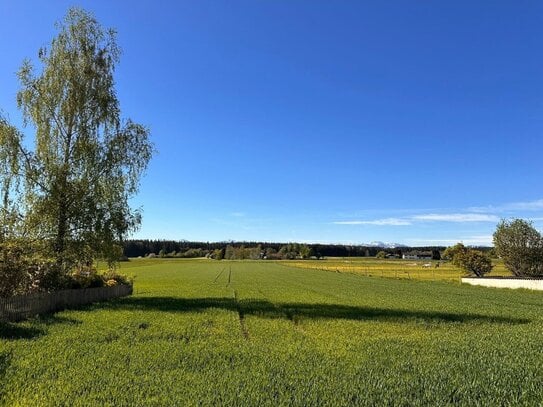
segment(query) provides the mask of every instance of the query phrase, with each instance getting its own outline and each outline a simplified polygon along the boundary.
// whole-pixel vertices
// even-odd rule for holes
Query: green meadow
[[[0,325],[0,404],[8,406],[147,405],[250,405],[269,406],[288,405],[313,406],[364,405],[540,405],[543,401],[543,293],[520,290],[489,289],[462,285],[455,281],[408,278],[383,278],[363,272],[304,267],[286,262],[155,259],[124,262],[120,271],[135,276],[135,295],[17,323]]]

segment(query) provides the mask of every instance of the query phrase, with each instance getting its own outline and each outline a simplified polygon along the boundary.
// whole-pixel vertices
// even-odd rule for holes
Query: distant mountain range
[[[408,246],[397,243],[384,242],[380,241],[373,241],[366,245],[373,247],[386,248],[390,249],[399,248],[404,248],[408,247]]]

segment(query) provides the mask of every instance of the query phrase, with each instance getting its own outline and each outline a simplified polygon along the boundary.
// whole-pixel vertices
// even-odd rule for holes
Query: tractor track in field
[[[245,318],[245,314],[238,299],[237,291],[233,289],[233,295],[237,310],[240,326],[241,332],[244,339],[249,340],[249,332],[246,325]]]
[[[238,315],[241,333],[245,340],[249,340],[249,332],[245,320],[245,313],[238,299],[238,294],[236,290],[232,287],[233,298]],[[233,268],[229,267],[228,274],[228,279],[226,287],[230,287],[232,283],[232,269]],[[216,283],[222,274],[226,271],[226,267],[223,267],[213,281],[213,283]]]
[[[216,283],[218,279],[219,279],[222,274],[226,269],[224,266],[218,274],[213,281],[213,283]]]

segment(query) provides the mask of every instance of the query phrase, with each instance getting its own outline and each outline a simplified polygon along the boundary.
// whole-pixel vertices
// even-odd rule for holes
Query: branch
[[[20,152],[23,156],[25,160],[25,165],[27,168],[27,174],[30,178],[31,176],[31,181],[35,183],[48,193],[51,193],[51,190],[37,179],[34,177],[32,177],[32,173],[36,170],[33,167],[31,158],[29,157],[29,153],[24,149],[20,143],[17,143],[17,146]]]

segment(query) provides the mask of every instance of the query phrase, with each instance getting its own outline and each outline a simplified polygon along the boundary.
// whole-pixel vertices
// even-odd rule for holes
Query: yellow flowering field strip
[[[368,277],[380,277],[402,279],[409,279],[435,281],[441,280],[459,282],[461,277],[465,276],[465,272],[451,263],[442,261],[406,260],[379,260],[372,258],[332,258],[323,260],[304,260],[282,261],[278,263],[294,267],[306,269],[322,270],[340,273],[350,273],[359,274]],[[488,276],[498,276],[511,275],[505,269],[502,261],[494,261],[494,267],[492,271]]]

